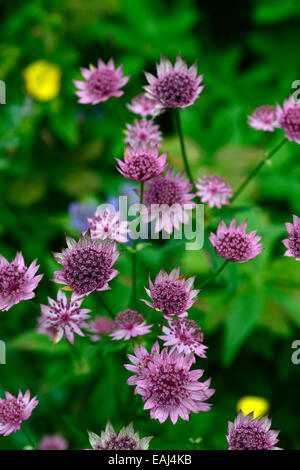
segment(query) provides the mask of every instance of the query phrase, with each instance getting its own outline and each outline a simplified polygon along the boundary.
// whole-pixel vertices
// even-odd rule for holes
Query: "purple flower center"
[[[149,179],[154,175],[156,175],[159,171],[159,162],[157,157],[150,155],[146,153],[142,153],[140,154],[136,154],[126,161],[127,169],[126,167],[126,172],[131,180],[139,181],[146,177]]]
[[[107,251],[101,251],[98,249],[91,246],[83,246],[85,247],[75,248],[67,255],[63,265],[65,269],[65,282],[76,291],[79,295],[83,295],[94,290],[102,288],[109,280],[112,272],[111,266],[112,264],[112,255]]]
[[[289,246],[289,249],[296,258],[300,257],[300,234],[295,233],[295,234],[290,237],[288,242]]]
[[[115,434],[111,436],[110,436],[108,440],[102,445],[101,444],[97,446],[96,445],[96,449],[103,450],[140,450],[140,448],[137,444],[137,443],[132,437],[126,436],[118,436]]]
[[[186,386],[189,381],[189,377],[188,372],[179,368],[177,364],[169,364],[163,365],[163,364],[158,367],[156,371],[148,374],[147,377],[147,384],[148,396],[152,398],[156,402],[157,406],[177,407],[181,405],[182,400],[188,397],[190,393],[186,390]]]
[[[165,204],[171,206],[174,204],[182,204],[182,191],[178,184],[174,181],[172,181],[162,177],[157,177],[147,188],[144,195],[144,200],[147,205],[156,204],[160,205]]]
[[[263,105],[256,109],[254,113],[253,114],[253,118],[260,120],[266,124],[272,124],[276,119],[276,110],[274,106],[268,105]]]
[[[5,425],[6,424],[19,424],[22,419],[22,414],[25,407],[25,404],[21,401],[19,401],[15,398],[9,398],[2,402],[0,406],[0,423]]]
[[[154,94],[157,99],[166,107],[173,108],[185,106],[189,105],[193,99],[195,93],[197,89],[196,79],[189,74],[185,72],[181,71],[173,71],[168,74],[163,76],[162,78],[158,78],[154,86]]]
[[[100,98],[108,95],[113,92],[117,88],[118,80],[114,71],[108,68],[103,68],[100,70],[96,70],[92,72],[87,82],[87,88],[89,92],[95,96],[95,98]]]
[[[295,137],[300,138],[300,107],[295,106],[288,109],[283,115],[280,123],[283,129],[284,129],[292,136],[290,137]]]
[[[137,324],[144,322],[144,320],[143,316],[136,311],[135,311],[128,309],[123,312],[119,313],[114,321],[114,327],[116,328],[120,328],[128,330],[132,329],[135,325],[139,325]]]
[[[24,276],[25,272],[26,274],[27,267],[20,268],[13,263],[9,265],[5,265],[0,268],[0,292],[2,296],[6,296],[14,294],[15,295],[19,294],[22,290],[22,285],[23,287],[25,281]]]
[[[217,240],[215,248],[219,255],[228,260],[235,261],[239,261],[246,260],[250,254],[251,246],[249,240],[247,236],[240,233],[235,233],[227,232]]]
[[[186,309],[188,298],[188,294],[185,290],[184,284],[185,283],[167,280],[162,283],[157,284],[152,287],[151,291],[151,295],[153,302],[154,308],[161,310],[164,314],[169,315],[178,315],[184,312]]]
[[[270,450],[270,445],[268,433],[262,429],[252,423],[248,424],[243,424],[233,430],[230,435],[230,446],[231,450]]]

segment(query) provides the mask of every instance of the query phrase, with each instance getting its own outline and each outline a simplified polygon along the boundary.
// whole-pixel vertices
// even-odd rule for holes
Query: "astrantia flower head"
[[[159,102],[155,99],[151,99],[144,94],[146,93],[141,93],[132,99],[132,102],[129,104],[127,104],[127,108],[132,112],[141,116],[144,118],[148,116],[155,117],[162,113],[162,108]]]
[[[234,262],[242,263],[251,260],[262,252],[263,248],[262,244],[258,243],[262,237],[256,235],[256,231],[252,231],[246,234],[247,226],[247,221],[245,221],[238,226],[235,219],[233,219],[228,227],[226,225],[222,220],[220,223],[215,234],[211,232],[209,239],[217,252],[221,257]]]
[[[68,443],[64,437],[60,434],[55,434],[53,435],[46,435],[42,438],[38,444],[38,449],[41,450],[66,450],[68,447]]]
[[[117,158],[118,165],[117,170],[126,178],[135,182],[144,182],[163,173],[167,167],[166,158],[167,160],[167,154],[165,153],[158,157],[158,150],[149,148],[147,149],[134,149],[127,147],[124,153],[124,162]]]
[[[107,317],[101,316],[96,316],[93,321],[89,323],[88,330],[92,333],[91,338],[92,341],[99,341],[103,335],[107,335],[107,334],[112,332],[114,328],[114,323],[112,319]]]
[[[204,370],[189,370],[194,360],[194,355],[185,356],[183,353],[179,353],[175,350],[171,352],[166,348],[161,351],[161,353],[158,348],[152,355],[148,357],[145,365],[142,370],[138,370],[135,379],[130,378],[127,382],[130,385],[136,385],[135,393],[140,394],[144,403],[144,409],[150,409],[150,413],[151,417],[157,419],[162,423],[169,417],[174,425],[177,421],[179,417],[188,421],[190,412],[197,413],[210,410],[211,405],[205,402],[214,394],[214,390],[210,389],[210,380],[203,382],[197,381],[203,374]],[[140,360],[136,353],[139,348],[135,348],[136,359],[131,360],[132,356],[128,356],[136,368]],[[129,369],[127,365],[125,367]]]
[[[293,223],[285,223],[287,231],[290,236],[289,238],[282,240],[282,242],[287,249],[283,256],[294,257],[295,257],[296,261],[300,261],[300,218],[295,215],[293,215]]]
[[[235,418],[234,423],[228,422],[228,435],[226,436],[229,446],[229,450],[282,450],[274,445],[278,442],[277,437],[280,431],[276,431],[270,430],[271,420],[266,417],[253,419],[253,412],[245,416],[241,410],[237,417]]]
[[[55,330],[53,341],[57,343],[65,336],[71,344],[74,344],[74,333],[84,337],[84,335],[80,328],[88,328],[88,324],[84,321],[91,317],[87,314],[91,311],[88,309],[80,309],[82,299],[73,300],[66,297],[66,294],[59,290],[58,292],[56,301],[48,297],[49,305],[41,305],[42,316],[39,324],[40,328],[50,329],[51,332]]]
[[[202,203],[208,203],[209,207],[216,207],[219,209],[224,205],[230,205],[229,199],[233,196],[231,187],[225,178],[224,178],[216,174],[215,175],[207,176],[198,179],[196,186],[197,190],[196,194],[200,197]]]
[[[5,399],[0,399],[0,434],[6,436],[10,434],[19,430],[23,421],[27,420],[31,415],[33,410],[37,405],[39,403],[36,397],[30,399],[30,392],[31,391],[27,390],[24,396],[20,390],[17,397],[15,397],[8,392],[5,392]]]
[[[185,108],[193,104],[203,90],[204,86],[200,86],[204,75],[197,76],[197,66],[195,62],[189,69],[186,64],[178,53],[174,67],[172,64],[167,58],[161,56],[161,62],[157,66],[157,77],[149,73],[145,73],[149,85],[144,87],[148,96],[157,99],[163,107],[170,108]]]
[[[163,313],[166,318],[179,317],[183,317],[187,316],[187,310],[192,306],[195,301],[195,298],[199,291],[200,290],[193,290],[192,287],[195,277],[196,276],[186,279],[185,275],[180,276],[180,266],[172,270],[168,275],[162,267],[153,284],[149,277],[149,289],[144,288],[151,299],[152,303],[146,300],[141,299],[150,307]]]
[[[183,318],[169,320],[169,326],[163,326],[162,331],[165,334],[158,337],[164,341],[164,346],[166,347],[171,346],[170,352],[176,349],[180,354],[182,352],[187,355],[190,354],[194,354],[203,358],[206,358],[206,351],[207,347],[203,343],[204,336],[199,326],[193,320],[185,318]]]
[[[23,255],[18,252],[15,258],[10,264],[3,256],[0,255],[0,310],[9,310],[14,305],[24,300],[32,299],[35,295],[34,291],[44,275],[35,275],[39,268],[39,265],[36,265],[36,260],[31,263],[29,267],[25,266]]]
[[[291,141],[295,141],[296,143],[300,144],[300,104],[295,104],[294,100],[292,96],[285,100],[282,109],[277,103],[277,113],[278,127],[284,129],[286,133],[285,135],[287,139]]]
[[[184,173],[175,174],[174,170],[168,170],[165,176],[156,176],[153,180],[146,183],[144,194],[144,201],[145,207],[142,212],[144,222],[148,222],[155,221],[155,233],[159,232],[163,230],[171,234],[174,228],[179,230],[180,224],[187,224],[190,219],[187,210],[191,210],[195,207],[195,203],[191,201],[195,196],[190,192],[194,186],[188,180],[184,179]]]
[[[84,104],[90,103],[94,105],[107,100],[112,97],[121,97],[124,93],[121,89],[128,81],[130,77],[122,77],[123,71],[122,64],[116,69],[113,59],[110,59],[106,65],[101,59],[99,59],[97,68],[91,65],[89,69],[85,68],[81,68],[81,72],[86,81],[73,80],[74,85],[79,89],[75,93],[79,98],[78,102]]]
[[[152,120],[148,120],[144,119],[140,120],[135,119],[133,124],[126,124],[125,137],[124,142],[128,144],[132,148],[136,149],[141,148],[139,149],[157,148],[161,147],[162,135],[158,125],[154,124]]]
[[[108,420],[105,430],[106,431],[102,431],[100,436],[92,432],[88,432],[89,436],[89,440],[91,445],[94,450],[147,450],[152,437],[139,438],[139,432],[134,432],[133,424],[131,423],[127,426],[122,428],[118,435]]]
[[[115,340],[119,340],[124,338],[124,340],[128,340],[133,337],[140,336],[150,333],[151,327],[154,325],[147,325],[143,316],[136,311],[130,309],[126,309],[125,311],[118,313],[114,321],[113,327],[114,331],[109,335]]]
[[[128,240],[127,233],[128,235],[128,228],[129,222],[120,220],[120,212],[111,212],[108,208],[104,211],[96,211],[95,215],[87,220],[88,221],[91,237],[93,239],[97,239],[104,240],[108,239],[117,241],[121,243],[126,243]]]
[[[277,115],[275,106],[267,105],[262,105],[256,109],[251,116],[248,116],[248,123],[252,128],[265,131],[272,132],[274,131],[275,127],[277,127]]]
[[[85,235],[81,236],[78,242],[69,237],[66,238],[67,244],[67,248],[60,253],[53,254],[56,260],[64,269],[55,271],[53,281],[62,284],[66,284],[68,289],[73,291],[73,299],[80,298],[94,291],[103,291],[110,288],[108,284],[119,272],[112,267],[121,254],[117,250],[114,242],[98,240],[92,240],[89,231]]]

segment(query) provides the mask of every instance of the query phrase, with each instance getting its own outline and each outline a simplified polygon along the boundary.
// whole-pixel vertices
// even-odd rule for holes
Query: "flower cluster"
[[[136,311],[130,309],[126,309],[125,311],[118,313],[113,323],[113,332],[109,335],[115,340],[119,340],[123,338],[128,341],[131,337],[142,336],[149,333],[153,325],[147,325],[143,316]]]

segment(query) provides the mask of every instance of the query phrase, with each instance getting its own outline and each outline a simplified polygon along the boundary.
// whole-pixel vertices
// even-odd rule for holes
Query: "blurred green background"
[[[37,291],[36,303],[46,303],[46,296],[56,297],[57,286],[49,280],[57,266],[50,253],[65,247],[64,234],[80,235],[72,226],[68,208],[71,203],[88,200],[98,204],[118,195],[125,181],[115,170],[113,157],[122,155],[124,122],[132,122],[134,117],[125,106],[141,89],[145,82],[143,70],[153,71],[161,53],[174,60],[179,50],[189,65],[197,59],[200,73],[204,73],[207,86],[195,104],[181,114],[193,175],[217,172],[226,177],[235,189],[265,151],[279,141],[280,133],[265,135],[247,126],[246,118],[258,105],[281,103],[291,92],[291,83],[300,77],[299,33],[300,5],[297,0],[234,0],[212,2],[191,0],[160,1],[122,0],[30,0],[3,3],[0,54],[0,79],[6,82],[6,105],[0,105],[0,253],[10,259],[21,249],[27,263],[38,257],[44,277]],[[0,314],[0,338],[7,343],[7,365],[0,365],[0,391],[8,390],[12,393],[29,388],[41,401],[27,425],[35,441],[45,434],[60,432],[68,439],[71,449],[89,447],[85,429],[100,433],[109,417],[117,429],[133,420],[143,436],[153,435],[152,449],[191,449],[188,437],[202,437],[200,449],[226,449],[227,421],[235,418],[237,400],[246,394],[268,398],[274,429],[280,429],[280,448],[300,449],[299,367],[291,363],[291,341],[300,338],[300,293],[299,262],[283,256],[284,248],[280,241],[286,236],[284,223],[299,212],[300,178],[300,148],[294,143],[288,143],[243,194],[233,208],[222,215],[227,222],[235,212],[238,222],[248,218],[251,230],[258,229],[265,247],[264,253],[250,263],[229,265],[217,281],[202,292],[190,315],[203,327],[209,358],[196,361],[216,390],[211,412],[192,415],[189,423],[179,420],[175,427],[169,421],[161,425],[142,409],[141,400],[125,382],[129,375],[124,368],[126,349],[122,343],[112,344],[105,340],[92,345],[88,338],[76,337],[75,344],[85,361],[84,367],[76,368],[65,340],[56,346],[35,331],[38,313],[28,301]],[[163,265],[167,270],[181,263],[188,275],[195,273],[204,280],[221,261],[208,244],[207,235],[204,250],[184,251],[184,245],[174,241],[156,244],[139,253],[139,290],[142,298],[149,270],[153,278]],[[112,57],[124,66],[124,73],[131,76],[123,97],[94,107],[77,104],[72,79],[80,77],[79,67]],[[26,95],[22,72],[28,65],[42,58],[62,68],[61,87],[57,97],[47,102],[40,102]],[[103,296],[116,313],[128,306],[132,279],[129,254],[125,252],[117,263],[121,274],[112,283],[113,290]],[[169,160],[178,170],[183,168],[171,114],[167,112],[158,118],[164,137],[163,150],[169,151]],[[20,432],[5,438],[0,435],[0,449],[20,448],[27,443]],[[84,302],[96,315],[105,313],[95,293]],[[149,321],[157,320],[157,314],[141,303],[140,310]],[[122,119],[115,112],[114,105],[120,107]],[[222,216],[217,212],[215,224]]]

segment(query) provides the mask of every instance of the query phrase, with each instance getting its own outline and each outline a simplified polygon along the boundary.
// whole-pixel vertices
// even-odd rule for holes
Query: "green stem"
[[[116,317],[115,316],[113,312],[110,308],[105,302],[102,297],[100,293],[99,299],[100,297],[100,301],[102,305],[112,318]]]
[[[217,278],[217,277],[223,270],[229,262],[228,260],[225,260],[216,272],[211,275],[210,277],[197,287],[197,288],[201,289],[211,282]]]
[[[185,147],[184,140],[181,123],[180,116],[179,108],[174,108],[175,123],[179,137],[181,148],[182,155],[185,167],[186,174],[187,174],[192,184],[194,185],[194,181],[192,175],[189,165],[186,153]]]
[[[275,154],[284,144],[287,140],[288,139],[284,138],[283,139],[274,149],[269,152],[265,153],[265,158],[252,170],[248,176],[235,192],[231,202],[235,201],[236,199],[244,189],[249,183],[258,173],[261,169]]]
[[[36,445],[33,440],[32,440],[25,427],[24,424],[22,424],[21,429],[25,437],[29,443],[32,448],[33,446],[33,449],[36,449]]]
[[[132,290],[132,302],[133,306],[136,306],[137,298],[137,271],[136,252],[136,248],[138,243],[138,239],[137,237],[134,241],[133,245],[132,260],[132,277],[133,281]],[[144,204],[143,203],[144,186],[144,182],[140,182],[140,205]]]

